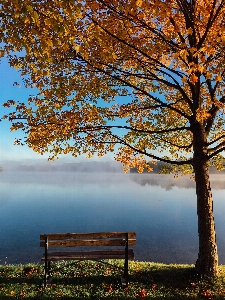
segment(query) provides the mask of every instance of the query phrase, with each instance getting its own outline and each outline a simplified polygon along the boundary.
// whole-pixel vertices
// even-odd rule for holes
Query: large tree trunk
[[[198,226],[199,242],[199,249],[198,258],[196,264],[196,269],[199,274],[204,275],[212,276],[217,274],[218,270],[218,257],[216,239],[215,225],[213,213],[213,207],[212,194],[210,186],[209,173],[209,163],[207,157],[206,141],[204,132],[203,128],[195,128],[193,149],[194,149],[193,165],[195,174],[197,201]]]

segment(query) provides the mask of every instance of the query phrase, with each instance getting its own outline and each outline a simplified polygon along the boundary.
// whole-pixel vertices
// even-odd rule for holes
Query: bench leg
[[[128,284],[128,232],[126,235],[125,253],[125,257],[124,268],[124,275],[125,285],[127,288]]]
[[[45,261],[44,275],[44,287],[46,287],[47,283],[47,279],[48,267],[48,263],[49,262]]]
[[[47,279],[47,271],[45,267],[44,272],[44,289],[46,287]]]
[[[46,287],[47,283],[47,277],[49,276],[50,270],[50,261],[45,261],[44,277],[44,287]]]
[[[124,274],[123,276],[124,278],[126,288],[128,285],[128,261],[129,260],[125,259],[124,268]]]
[[[47,283],[47,276],[50,265],[49,263],[51,263],[47,261],[48,245],[48,238],[46,235],[45,240],[45,262],[44,277],[44,287],[46,287]]]

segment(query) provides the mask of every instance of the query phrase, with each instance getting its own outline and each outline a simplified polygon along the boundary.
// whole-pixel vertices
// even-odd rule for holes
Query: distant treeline
[[[171,169],[171,166],[173,165],[164,162],[158,161],[157,160],[156,164],[150,163],[148,164],[152,167],[153,171],[151,172],[150,173],[158,173],[161,171],[159,170],[165,169],[169,169],[167,170]],[[225,171],[225,170],[221,171],[219,171],[214,167],[210,167],[209,170],[210,168],[210,173],[213,174],[222,173],[220,172],[224,173]],[[138,172],[137,168],[131,168],[130,171],[130,173],[138,173]],[[142,173],[149,173],[146,168]]]

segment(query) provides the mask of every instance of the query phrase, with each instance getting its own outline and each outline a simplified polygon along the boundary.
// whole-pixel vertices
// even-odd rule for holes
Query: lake
[[[137,244],[135,248],[135,259],[169,263],[195,263],[198,252],[198,240],[195,185],[187,176],[176,179],[169,175],[146,174],[100,173],[48,172],[0,172],[0,181],[1,194],[0,203],[1,207],[0,214],[1,233],[0,254],[0,264],[9,263],[16,263],[39,262],[43,251],[39,246],[39,233],[74,232],[117,231],[137,231]],[[211,182],[213,194],[218,247],[219,251],[219,264],[225,264],[225,183],[223,175],[211,175]]]

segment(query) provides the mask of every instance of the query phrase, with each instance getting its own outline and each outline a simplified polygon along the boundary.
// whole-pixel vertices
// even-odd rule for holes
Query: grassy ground
[[[125,299],[151,299],[156,300],[167,299],[165,300],[178,299],[182,300],[189,299],[225,299],[225,266],[220,268],[220,272],[218,277],[210,280],[206,278],[204,280],[195,274],[193,266],[189,265],[169,265],[145,262],[139,262],[133,261],[129,262],[129,286],[121,289],[120,278],[122,271],[119,267],[123,265],[123,261],[111,261],[112,265],[109,265],[96,262],[85,261],[85,262],[60,262],[53,264],[52,280],[51,285],[44,289],[42,287],[42,283],[43,265],[8,265],[0,266],[0,299],[53,299],[57,300],[76,299]]]

